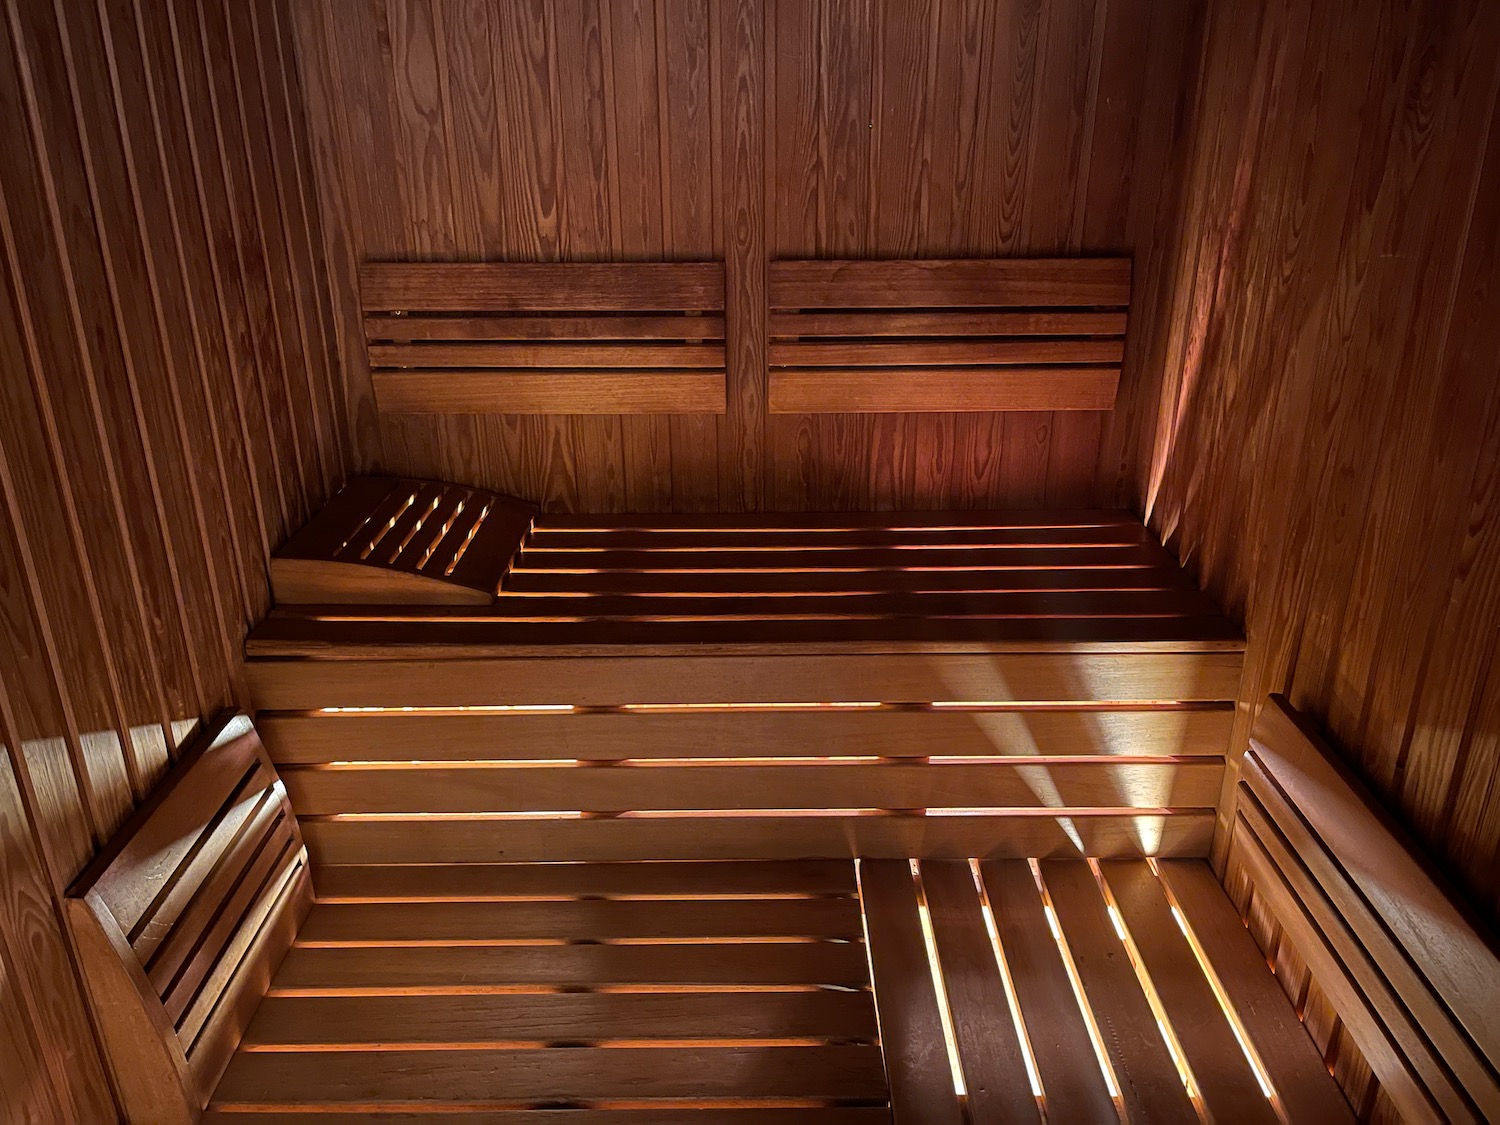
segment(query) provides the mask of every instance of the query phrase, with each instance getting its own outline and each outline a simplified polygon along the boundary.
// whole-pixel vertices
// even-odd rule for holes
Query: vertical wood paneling
[[[355,321],[346,286],[359,259],[562,260],[724,257],[729,284],[730,409],[725,416],[619,417],[385,416],[361,463],[404,475],[459,478],[576,511],[939,508],[1092,503],[1103,418],[1091,414],[765,415],[764,264],[774,257],[1127,254],[1170,241],[1172,158],[1181,139],[1178,92],[1196,44],[1196,5],[1142,0],[779,0],[769,3],[644,0],[419,3],[414,0],[324,1],[299,7],[298,41],[326,213],[348,217],[348,241],[337,261],[344,332]],[[351,389],[369,380],[362,348],[345,354]],[[1124,379],[1149,383],[1132,354]]]
[[[177,0],[85,3],[6,0],[0,35],[0,365],[0,771],[0,1041],[6,1120],[107,1122],[117,1114],[56,907],[61,890],[155,780],[200,717],[245,701],[240,679],[244,630],[268,608],[265,566],[271,548],[342,481],[350,455],[324,268],[324,239],[304,145],[300,83],[291,66],[281,8]]]
[[[1500,332],[1494,312],[1500,237],[1500,127],[1495,112],[1500,70],[1500,11],[1485,3],[1417,3],[1392,13],[1353,3],[1317,4],[1292,0],[1258,11],[1242,5],[1214,9],[1192,99],[1193,148],[1185,170],[1180,233],[1145,283],[1160,288],[1153,319],[1131,325],[1160,385],[1125,383],[1100,464],[1101,484],[1144,511],[1219,602],[1246,617],[1249,646],[1233,748],[1241,751],[1261,700],[1278,690],[1325,723],[1358,770],[1495,918],[1500,904],[1496,668],[1500,591],[1495,484],[1500,460]]]

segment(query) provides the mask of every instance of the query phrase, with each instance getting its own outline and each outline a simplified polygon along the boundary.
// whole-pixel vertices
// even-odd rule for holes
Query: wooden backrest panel
[[[891,261],[778,261],[770,267],[770,412],[777,413],[1012,410],[1107,410],[1112,408],[1123,353],[1131,270],[1128,258]]]
[[[1242,770],[1230,856],[1230,887],[1239,886],[1242,907],[1253,905],[1271,917],[1276,940],[1294,951],[1380,1088],[1366,1097],[1389,1104],[1407,1122],[1500,1120],[1500,965],[1488,935],[1455,901],[1399,829],[1378,808],[1308,721],[1275,695],[1256,724]]]
[[[192,1121],[209,1098],[255,1006],[312,902],[306,851],[284,790],[248,718],[236,715],[214,723],[68,891],[68,909],[107,1055],[118,1080],[128,1120],[154,1123]]]
[[[675,263],[367,263],[361,270],[362,305],[376,402],[381,411],[415,413],[611,414],[725,412],[724,280],[723,263]]]
[[[272,591],[277,603],[381,603],[489,605],[537,513],[536,506],[507,496],[454,484],[378,476],[356,477],[276,553],[271,562]]]

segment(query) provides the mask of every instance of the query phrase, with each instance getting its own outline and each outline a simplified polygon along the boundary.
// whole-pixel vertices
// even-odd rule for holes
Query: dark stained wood
[[[375,371],[371,376],[377,405],[384,412],[419,414],[628,414],[723,413],[725,400],[722,374],[671,369],[649,370],[633,367],[616,371],[538,371],[532,368]]]
[[[215,1099],[219,1109],[355,1112],[447,1110],[480,1122],[499,1110],[548,1105],[564,1117],[650,1113],[653,1120],[672,1120],[691,1110],[723,1119],[776,1120],[890,1121],[853,863],[416,866],[333,875],[334,900],[318,902],[264,1001]],[[392,900],[421,886],[422,900]]]
[[[772,308],[964,308],[1122,306],[1129,304],[1131,268],[1127,259],[1034,259],[1003,261],[968,260],[880,261],[776,261],[770,271],[769,300]]]
[[[464,605],[490,605],[535,519],[536,507],[505,496],[451,484],[358,476],[271,557],[270,578],[273,595],[282,604],[330,602],[355,603],[401,602]]]

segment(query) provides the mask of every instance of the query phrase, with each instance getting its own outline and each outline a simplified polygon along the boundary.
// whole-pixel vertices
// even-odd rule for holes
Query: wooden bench
[[[103,1044],[127,1120],[142,1125],[188,1125],[209,1101],[258,1003],[312,904],[313,893],[306,852],[286,795],[247,717],[224,718],[207,730],[68,891],[66,911]]]
[[[770,265],[769,409],[770,413],[1111,410],[1121,370],[1132,267],[1128,259],[826,260],[775,261]]]
[[[971,512],[802,516],[540,516],[489,606],[281,606],[247,640],[248,675],[267,743],[298,809],[315,862],[507,862],[639,860],[1206,854],[1242,660],[1242,637],[1133,515],[1116,512]]]
[[[1286,987],[1303,1007],[1305,1019],[1365,1119],[1418,1123],[1500,1121],[1500,967],[1490,935],[1473,920],[1305,718],[1279,696],[1272,696],[1255,725],[1239,783],[1226,882]]]
[[[630,263],[450,263],[370,262],[361,268],[361,301],[376,404],[381,412],[559,414],[722,413],[726,410],[724,270],[722,262]]]

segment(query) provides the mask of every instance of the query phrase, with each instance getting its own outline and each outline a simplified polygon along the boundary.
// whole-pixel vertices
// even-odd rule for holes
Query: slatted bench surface
[[[726,409],[723,263],[706,262],[643,263],[370,263],[361,268],[361,301],[376,404],[382,412],[552,414],[721,413]]]
[[[990,259],[903,261],[775,261],[770,266],[769,408],[771,413],[1051,410],[1111,410],[1123,356],[1131,271],[1129,259]]]
[[[489,607],[284,606],[250,635],[248,674],[267,738],[315,855],[323,862],[486,862],[967,856],[1205,855],[1242,660],[1241,638],[1134,518],[1114,511],[737,517],[539,517]]]
[[[1166,650],[1238,650],[1243,638],[1134,516],[1116,511],[1019,512],[727,517],[635,517],[539,516],[500,581],[500,595],[489,608],[438,607],[349,611],[326,605],[284,608],[253,632],[250,655],[355,655],[400,647],[405,652],[581,653],[625,644],[639,651],[777,650],[777,646],[837,645],[849,650],[910,646],[1158,645]]]
[[[512,1123],[721,1121],[749,1125],[873,1125],[890,1120],[852,863],[382,866],[334,866],[319,870],[320,895],[218,1089],[209,1121],[270,1122],[268,1111],[317,1113],[317,1121],[368,1120],[404,1113]]]
[[[1493,935],[1476,922],[1305,717],[1278,696],[1271,696],[1255,724],[1237,792],[1226,879],[1240,908],[1288,991],[1299,998],[1306,1020],[1364,1121],[1472,1122],[1500,1120],[1500,964]]]
[[[994,862],[862,861],[859,867],[874,986],[895,1119],[898,1125],[962,1125],[966,1122],[1191,1125],[1204,1120],[1252,1125],[1332,1125],[1353,1120],[1348,1106],[1210,869],[1202,861],[1017,861]]]

